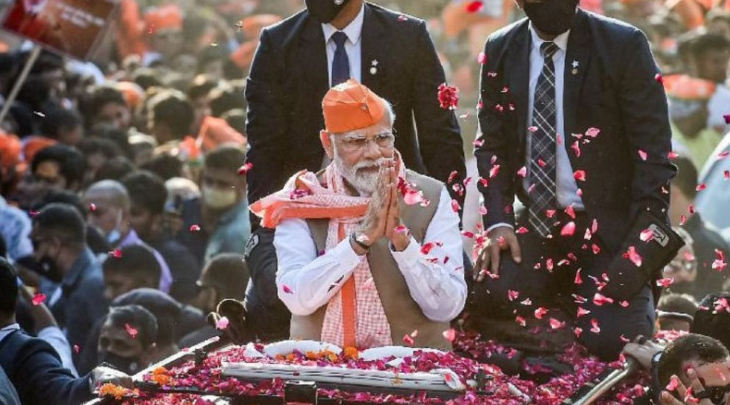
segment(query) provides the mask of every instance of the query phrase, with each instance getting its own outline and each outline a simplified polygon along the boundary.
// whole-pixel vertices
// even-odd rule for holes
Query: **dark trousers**
[[[488,277],[481,283],[475,283],[470,303],[469,317],[484,317],[488,319],[515,319],[518,315],[528,319],[535,317],[535,310],[542,306],[549,310],[543,317],[548,320],[552,315],[549,311],[567,313],[574,321],[573,327],[583,330],[577,338],[592,353],[604,359],[615,360],[628,339],[632,339],[638,335],[651,336],[653,332],[654,318],[654,304],[651,288],[648,284],[628,302],[602,302],[594,300],[607,267],[618,252],[609,252],[600,239],[600,231],[586,239],[586,229],[590,229],[592,223],[583,212],[577,212],[574,220],[561,211],[555,215],[557,223],[552,233],[553,238],[543,238],[531,229],[525,215],[517,221],[517,230],[524,225],[529,232],[517,234],[523,259],[520,264],[513,262],[510,252],[503,252],[500,261],[499,277],[495,279]],[[561,236],[561,230],[569,220],[577,224],[573,236]],[[579,307],[591,312],[577,317]],[[532,305],[523,304],[528,297]],[[515,300],[515,290],[520,294]]]

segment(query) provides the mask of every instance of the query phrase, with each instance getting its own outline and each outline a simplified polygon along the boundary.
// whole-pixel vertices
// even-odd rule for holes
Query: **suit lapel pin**
[[[572,75],[577,75],[578,73],[579,62],[575,60],[572,63],[572,72],[571,70]]]
[[[377,74],[378,68],[377,70],[378,61],[376,60],[372,60],[370,70],[369,70],[371,75],[373,75]]]

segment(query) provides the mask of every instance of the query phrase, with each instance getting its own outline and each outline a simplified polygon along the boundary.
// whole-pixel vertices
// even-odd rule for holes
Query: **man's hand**
[[[224,317],[228,319],[227,326],[221,330],[224,337],[236,344],[240,345],[244,345],[254,340],[255,337],[246,323],[246,312],[242,301],[231,299],[223,299],[217,306],[216,312],[212,312],[207,315],[207,321],[213,328],[218,329],[222,318]]]
[[[654,355],[655,355],[663,350],[664,347],[650,340],[646,340],[643,344],[635,343],[636,342],[627,343],[622,352],[624,354],[630,356],[636,360],[644,369],[649,370],[651,369],[651,361]]]
[[[103,384],[109,383],[127,388],[133,388],[133,382],[130,376],[122,372],[109,367],[99,366],[92,370],[91,379],[91,383],[92,391],[96,391]]]
[[[489,271],[496,276],[499,272],[500,258],[500,254],[502,250],[510,250],[513,260],[517,263],[521,263],[521,250],[515,232],[511,227],[505,226],[501,226],[494,229],[489,232],[487,241],[479,253],[474,268],[474,276],[477,282],[483,281]]]
[[[390,203],[388,211],[386,227],[385,231],[395,250],[400,252],[406,249],[410,242],[410,234],[405,230],[398,229],[401,224],[400,217],[398,192],[397,187],[398,178],[394,167],[391,166],[388,175],[393,186],[391,188]]]
[[[676,375],[671,378],[676,380],[678,384],[675,391],[682,400],[677,399],[668,391],[662,391],[659,399],[661,405],[714,405],[710,398],[704,398],[698,401],[697,397],[701,397],[705,390],[704,386],[700,380],[699,376],[696,370],[691,368],[686,371],[686,375],[690,382],[691,394],[688,396],[688,390],[682,382]]]
[[[388,219],[388,211],[390,207],[391,197],[396,186],[393,182],[390,172],[393,166],[393,162],[388,162],[380,167],[379,174],[379,181],[376,190],[372,195],[364,221],[361,225],[359,233],[363,234],[368,240],[366,244],[371,245],[381,238],[386,235],[386,226]]]

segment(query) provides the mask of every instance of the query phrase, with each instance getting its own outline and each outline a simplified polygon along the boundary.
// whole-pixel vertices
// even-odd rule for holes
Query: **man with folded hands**
[[[255,203],[251,209],[262,218],[262,226],[275,228],[274,242],[278,260],[277,283],[278,295],[292,313],[291,338],[320,340],[341,346],[362,348],[405,344],[419,347],[450,348],[449,322],[460,313],[465,303],[467,291],[463,270],[462,244],[459,229],[459,219],[444,184],[431,178],[406,169],[394,144],[393,122],[395,118],[390,104],[356,81],[350,80],[331,89],[322,102],[326,129],[319,134],[330,163],[317,174],[303,170],[291,177],[283,189]]]

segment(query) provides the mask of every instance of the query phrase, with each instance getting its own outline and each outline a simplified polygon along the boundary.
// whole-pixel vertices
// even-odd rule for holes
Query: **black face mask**
[[[523,10],[535,28],[541,32],[548,35],[555,36],[563,33],[571,28],[576,14],[576,8],[578,4],[578,0],[543,0],[539,2],[524,2]]]
[[[140,371],[143,367],[141,362],[137,358],[131,357],[123,357],[113,353],[109,352],[100,352],[98,360],[102,363],[106,363],[114,368],[127,374],[131,376],[135,374]]]
[[[338,14],[347,4],[351,0],[305,0],[305,2],[309,15],[319,22],[322,23],[328,23],[334,19]]]

